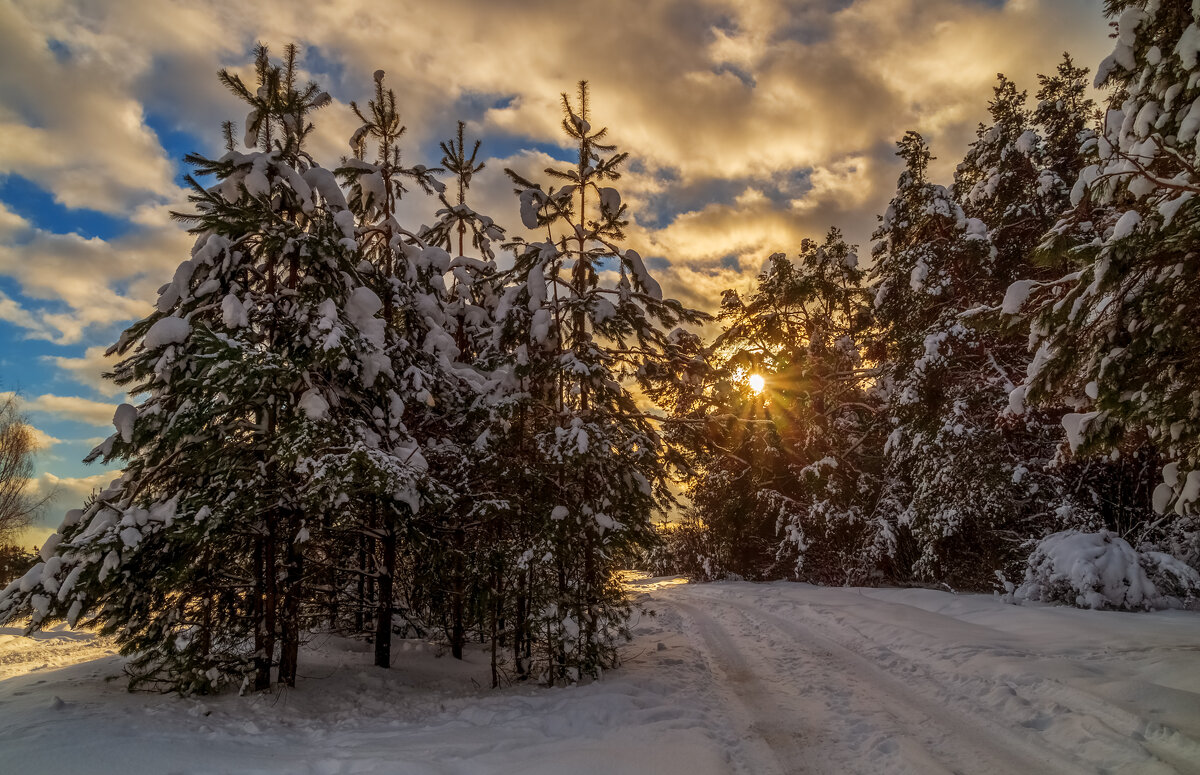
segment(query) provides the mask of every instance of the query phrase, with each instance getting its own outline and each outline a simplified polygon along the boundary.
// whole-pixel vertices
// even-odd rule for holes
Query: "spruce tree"
[[[493,480],[502,472],[496,468],[496,447],[489,441],[504,417],[504,392],[494,381],[503,379],[502,364],[491,350],[500,285],[492,243],[503,238],[504,230],[489,217],[474,210],[466,200],[474,176],[485,168],[477,159],[481,143],[476,139],[468,155],[464,123],[459,121],[455,137],[441,143],[443,169],[453,175],[450,198],[444,191],[438,194],[441,205],[434,223],[421,231],[421,239],[455,253],[449,264],[450,283],[445,294],[445,313],[462,362],[474,364],[486,380],[473,382],[474,388],[458,406],[458,423],[451,429],[455,457],[446,461],[448,478],[456,482],[444,509],[445,517],[435,529],[438,539],[429,550],[444,580],[435,592],[436,616],[450,644],[452,656],[461,660],[471,626],[492,643],[492,685],[499,684],[499,627],[504,615],[503,591],[507,564],[513,562],[505,550],[504,508]]]
[[[895,195],[875,235],[875,308],[884,358],[882,377],[893,427],[884,449],[888,460],[882,510],[899,530],[898,561],[918,579],[974,587],[983,586],[1013,559],[1013,521],[1021,516],[1015,505],[1024,489],[995,420],[1007,400],[1009,375],[996,361],[988,335],[966,312],[985,306],[996,289],[1000,255],[984,222],[968,216],[946,188],[925,180],[930,154],[921,136],[910,132],[898,145],[906,166]],[[991,178],[987,173],[978,175],[971,189]],[[1002,133],[982,130],[981,142]],[[980,161],[990,154],[977,146]]]
[[[1035,295],[1032,340],[1036,351],[1020,395],[1035,401],[1063,400],[1074,409],[1062,419],[1074,452],[1123,452],[1141,446],[1147,436],[1169,460],[1154,498],[1154,509],[1180,518],[1167,521],[1176,529],[1169,545],[1194,563],[1200,559],[1193,516],[1200,493],[1200,362],[1195,355],[1200,339],[1189,315],[1200,281],[1200,267],[1194,247],[1200,230],[1195,201],[1200,185],[1196,172],[1200,90],[1197,80],[1200,28],[1193,5],[1183,0],[1108,0],[1105,11],[1117,17],[1116,49],[1099,67],[1096,82],[1112,91],[1101,134],[1094,141],[1097,160],[1083,170],[1071,193],[1072,208],[1048,235],[1042,247],[1047,256],[1064,256],[1079,269],[1056,280],[1013,287],[1013,296]]]
[[[1040,130],[1043,140],[1040,156],[1041,168],[1039,194],[1046,203],[1047,211],[1058,217],[1069,208],[1070,192],[1082,169],[1087,165],[1089,153],[1094,153],[1095,126],[1098,116],[1095,103],[1088,95],[1088,69],[1076,67],[1069,53],[1065,53],[1053,75],[1038,75],[1040,90],[1035,94],[1038,102],[1031,114],[1032,121]]]
[[[392,620],[396,609],[400,568],[406,568],[407,609],[422,611],[429,620],[451,622],[446,628],[454,656],[461,658],[464,643],[468,548],[466,532],[476,481],[470,446],[478,432],[476,403],[490,385],[490,375],[465,362],[478,347],[470,340],[489,330],[487,309],[474,303],[492,295],[487,291],[488,261],[451,256],[439,243],[446,243],[446,211],[433,229],[404,229],[395,219],[396,203],[406,191],[401,182],[409,180],[445,201],[445,186],[431,176],[442,169],[402,165],[398,141],[403,132],[393,91],[383,87],[383,71],[375,73],[375,97],[364,110],[351,106],[363,123],[351,143],[356,155],[342,167],[360,221],[361,249],[382,289],[391,368],[398,378],[395,395],[379,397],[395,416],[387,418],[414,436],[427,472],[418,491],[378,503],[364,533],[378,545],[369,553],[376,566],[369,573],[376,589],[375,664],[389,666]],[[489,240],[502,232],[490,223],[474,236],[490,258]],[[479,223],[463,208],[453,212],[459,225]],[[369,162],[364,158],[369,142],[376,144],[376,158]],[[415,454],[403,445],[397,451],[403,458]],[[452,288],[445,283],[448,273],[454,279]]]
[[[887,560],[890,528],[875,519],[873,496],[878,490],[879,448],[886,433],[876,394],[870,387],[873,370],[862,357],[871,318],[856,253],[834,228],[822,244],[806,239],[795,264],[781,254],[772,255],[754,293],[746,298],[731,290],[724,293],[720,316],[725,328],[711,346],[713,370],[685,416],[703,429],[691,441],[705,451],[689,492],[696,516],[704,526],[708,557],[704,577],[732,573],[753,579],[795,575],[806,580],[843,583],[875,577]],[[763,379],[763,389],[756,393],[748,381],[752,374]]]

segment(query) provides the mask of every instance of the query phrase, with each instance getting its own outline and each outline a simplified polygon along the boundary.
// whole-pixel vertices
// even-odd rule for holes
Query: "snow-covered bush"
[[[1015,593],[1015,599],[1063,603],[1092,609],[1143,610],[1183,607],[1193,602],[1200,593],[1200,573],[1171,555],[1154,551],[1140,552],[1119,536],[1107,530],[1091,533],[1069,530],[1053,534],[1042,540],[1029,558],[1024,581]]]

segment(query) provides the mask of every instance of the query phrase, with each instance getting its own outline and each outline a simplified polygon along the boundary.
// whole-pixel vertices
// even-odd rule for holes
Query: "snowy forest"
[[[1116,25],[1115,52],[1092,73],[1065,54],[1056,70],[1025,86],[1000,75],[978,134],[949,181],[930,180],[934,150],[914,131],[895,144],[905,168],[864,256],[832,225],[828,233],[768,257],[753,289],[712,300],[715,317],[666,297],[624,230],[632,216],[618,189],[627,158],[590,107],[587,82],[562,97],[562,132],[577,149],[577,162],[530,179],[508,169],[527,239],[471,206],[481,141],[460,128],[425,165],[405,161],[402,103],[381,70],[367,104],[351,104],[358,125],[342,159],[314,159],[307,141],[330,96],[298,76],[297,47],[255,50],[252,81],[224,69],[218,79],[247,106],[244,121],[224,124],[224,156],[190,155],[190,207],[174,214],[196,238],[148,316],[128,328],[110,351],[122,358],[110,376],[131,397],[90,459],[123,466],[123,476],[67,515],[34,564],[0,594],[0,622],[97,627],[126,653],[131,686],[199,693],[295,686],[302,644],[316,631],[369,638],[376,666],[390,667],[394,638],[438,638],[459,659],[468,643],[487,644],[493,687],[519,680],[568,685],[617,667],[633,609],[618,572],[629,568],[696,579],[794,580],[832,586],[926,586],[1097,608],[1134,610],[1191,605],[1200,592],[1200,253],[1200,77],[1200,8],[1181,0],[1106,0]],[[399,200],[427,196],[438,206],[433,224],[402,223]]]

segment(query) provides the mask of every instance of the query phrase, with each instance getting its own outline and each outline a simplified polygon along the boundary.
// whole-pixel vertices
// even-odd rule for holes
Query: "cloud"
[[[111,470],[83,477],[60,477],[50,473],[44,473],[34,480],[34,493],[40,496],[54,495],[74,501],[81,502],[94,491],[103,490],[111,481],[120,476],[121,470]]]
[[[104,35],[88,28],[67,2],[0,4],[0,49],[4,65],[0,69],[0,120],[0,172],[19,174],[45,185],[59,203],[72,208],[84,207],[110,213],[122,213],[149,200],[168,196],[174,190],[172,165],[145,120],[143,104],[130,89],[130,77],[139,70],[138,59],[144,55],[128,45],[99,47]],[[57,56],[49,41],[71,48],[73,55],[64,59]]]
[[[2,392],[0,396],[0,400],[15,398],[20,411],[28,413],[38,413],[51,415],[60,419],[72,420],[99,427],[110,426],[117,405],[77,397],[43,394],[33,398],[26,398],[10,392]]]
[[[16,301],[0,290],[0,320],[10,323],[27,330],[31,337],[49,339],[53,337],[52,332],[32,313]]]
[[[54,445],[58,444],[62,441],[33,426],[28,426],[33,438],[35,452],[45,451]]]
[[[23,218],[0,204],[0,318],[34,338],[70,348],[47,359],[79,384],[116,398],[121,392],[97,377],[107,366],[100,343],[111,341],[117,328],[148,313],[157,289],[189,254],[192,238],[169,218],[169,209],[188,209],[176,180],[178,138],[168,151],[161,133],[182,132],[205,154],[221,153],[220,121],[241,121],[246,108],[213,77],[223,65],[246,71],[253,42],[301,43],[303,70],[331,92],[334,104],[314,116],[313,153],[324,166],[337,164],[357,123],[346,105],[372,96],[372,72],[383,68],[401,103],[405,162],[433,165],[460,117],[482,141],[488,169],[476,179],[469,201],[517,234],[523,233],[505,165],[540,180],[562,143],[560,92],[573,93],[578,79],[590,80],[594,121],[636,161],[617,184],[633,215],[628,244],[646,256],[668,295],[712,311],[725,288],[749,289],[765,258],[839,226],[866,258],[871,231],[892,193],[900,168],[892,143],[910,128],[924,133],[938,158],[931,174],[946,182],[986,113],[997,71],[1033,93],[1038,71],[1051,72],[1065,48],[1083,65],[1094,66],[1111,48],[1099,0],[634,0],[566,4],[553,0],[381,4],[352,0],[304,5],[279,0],[164,3],[159,0],[0,0],[0,175],[22,175],[66,207],[102,211],[126,221],[129,230],[111,239],[91,239]],[[23,403],[24,410],[107,428],[113,404],[45,393]],[[405,223],[428,221],[436,202],[415,193],[400,205]],[[73,497],[83,498],[107,473],[81,479],[56,478]]]
[[[644,236],[685,251],[671,258],[673,268],[692,260],[700,232],[721,242],[699,253],[783,249],[840,224],[852,241],[865,242],[900,170],[890,144],[908,128],[925,132],[940,159],[934,173],[947,176],[982,118],[998,70],[1033,90],[1035,70],[1050,71],[1065,47],[1082,63],[1096,62],[1109,46],[1096,0],[1016,0],[989,4],[959,0],[665,1],[618,0],[582,10],[594,23],[579,24],[581,8],[554,2],[448,2],[385,13],[368,0],[348,0],[307,8],[270,0],[248,6],[227,0],[181,5],[138,0],[108,4],[48,1],[0,4],[0,174],[23,174],[51,191],[62,204],[127,215],[135,227],[129,235],[107,241],[39,231],[0,208],[0,273],[18,281],[23,298],[0,297],[0,318],[24,328],[32,337],[70,345],[146,313],[156,288],[185,256],[190,238],[168,220],[166,202],[182,203],[182,191],[172,182],[173,166],[148,123],[151,116],[201,139],[202,151],[218,152],[220,119],[240,119],[245,108],[212,77],[221,65],[245,70],[252,41],[301,42],[304,68],[334,94],[335,104],[315,115],[314,154],[327,165],[336,163],[356,122],[345,104],[370,97],[371,72],[382,67],[400,97],[408,162],[436,163],[436,144],[461,116],[490,144],[561,143],[559,95],[582,77],[591,80],[594,117],[646,170],[641,180],[623,180],[633,203],[671,202],[676,191],[724,197],[731,181],[767,196],[769,204],[749,199],[736,219],[733,198],[694,203],[659,220],[645,219]],[[494,212],[503,223],[517,225],[511,198]],[[710,217],[735,233],[723,235],[697,221]],[[412,201],[405,206],[425,215],[430,203]],[[791,190],[787,180],[806,180],[811,189]],[[761,238],[749,239],[746,230],[761,227]],[[506,191],[502,175],[489,186]]]
[[[8,209],[4,203],[0,201],[0,240],[9,240],[25,232],[29,229],[29,225],[26,219]]]
[[[82,357],[55,356],[44,356],[45,359],[67,374],[73,381],[91,388],[99,393],[111,397],[124,396],[124,389],[103,377],[103,373],[111,371],[119,359],[115,356],[109,356],[105,354],[108,348],[102,345],[87,348]]]
[[[148,314],[158,286],[169,279],[177,264],[188,257],[192,238],[156,206],[131,214],[142,227],[111,241],[33,229],[20,241],[0,242],[0,273],[16,280],[27,300],[47,302],[39,307],[27,301],[23,306],[6,297],[0,298],[0,318],[24,327],[32,337],[67,345],[81,341],[90,327],[119,324]]]

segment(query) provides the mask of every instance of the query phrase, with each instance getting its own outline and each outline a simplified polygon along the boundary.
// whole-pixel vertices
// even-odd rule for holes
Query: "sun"
[[[748,385],[751,391],[755,394],[759,394],[764,390],[765,382],[763,376],[756,374],[750,374],[747,380]]]

